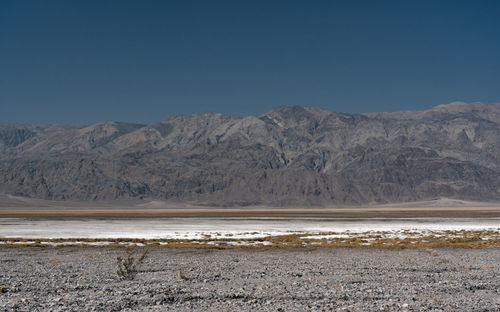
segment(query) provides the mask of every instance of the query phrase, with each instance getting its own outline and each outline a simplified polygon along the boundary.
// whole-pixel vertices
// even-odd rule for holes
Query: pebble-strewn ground
[[[125,254],[125,248],[25,247],[0,247],[0,311],[193,311],[436,311],[500,311],[500,249],[407,249],[401,250],[365,248],[234,249],[230,250],[150,248],[147,257],[139,267],[139,271],[133,280],[122,280],[117,275],[117,256]],[[138,255],[141,249],[134,249],[134,255]]]

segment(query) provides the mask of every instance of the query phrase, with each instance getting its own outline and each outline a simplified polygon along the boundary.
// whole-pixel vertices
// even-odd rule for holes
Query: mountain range
[[[276,206],[334,206],[418,201],[442,197],[480,201],[500,201],[500,103],[489,104],[455,102],[423,111],[403,111],[388,113],[346,114],[313,107],[281,106],[259,116],[241,117],[212,113],[177,116],[164,121],[148,125],[107,121],[88,126],[79,126],[52,124],[42,125],[0,123],[0,193],[43,199],[91,201],[102,200],[152,199],[179,202],[190,202],[202,205],[231,206],[265,205]]]

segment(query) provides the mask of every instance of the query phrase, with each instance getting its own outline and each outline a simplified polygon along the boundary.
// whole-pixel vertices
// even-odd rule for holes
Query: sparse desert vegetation
[[[398,231],[375,231],[359,233],[354,232],[344,233],[332,232],[310,233],[292,233],[284,235],[276,235],[260,237],[234,238],[233,234],[215,237],[204,234],[202,238],[192,239],[135,239],[114,238],[110,239],[82,238],[36,239],[10,238],[0,238],[0,245],[14,247],[38,247],[61,246],[98,247],[108,246],[113,247],[147,246],[177,248],[214,248],[221,249],[244,248],[277,248],[300,247],[369,247],[402,249],[407,248],[463,247],[468,248],[491,248],[500,247],[500,229],[492,229],[488,230],[428,231],[423,232],[406,230]]]

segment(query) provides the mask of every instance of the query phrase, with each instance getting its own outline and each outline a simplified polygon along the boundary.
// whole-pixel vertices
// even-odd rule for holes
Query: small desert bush
[[[182,280],[186,280],[188,279],[184,271],[183,270],[179,270],[178,273],[177,280],[182,281]]]
[[[146,249],[141,253],[137,253],[133,248],[129,248],[124,255],[117,257],[117,274],[120,279],[127,279],[129,280],[134,279],[138,271],[138,268],[143,261],[144,261],[148,254],[148,250]]]

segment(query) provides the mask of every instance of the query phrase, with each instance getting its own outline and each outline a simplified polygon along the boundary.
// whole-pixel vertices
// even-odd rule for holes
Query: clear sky
[[[0,122],[59,123],[88,124],[103,120],[129,121],[147,123],[165,120],[174,115],[210,111],[243,116],[261,114],[278,105],[316,106],[349,113],[422,109],[454,101],[500,102],[500,1],[449,1],[439,0],[355,1],[257,1],[201,1],[47,0],[1,0],[0,5]]]

